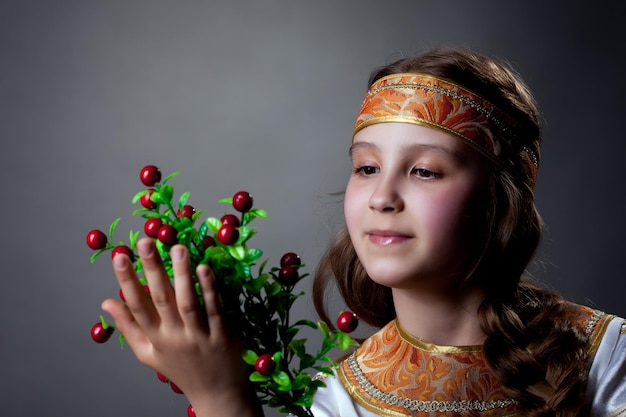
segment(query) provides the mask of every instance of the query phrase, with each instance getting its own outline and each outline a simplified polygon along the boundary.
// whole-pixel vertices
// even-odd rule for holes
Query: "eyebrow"
[[[440,145],[416,143],[402,148],[402,152],[432,152],[452,157],[456,159],[462,159],[462,152],[455,149],[451,149]],[[352,144],[349,150],[349,156],[352,157],[355,153],[369,151],[379,152],[380,150],[378,146],[370,142],[357,142]]]

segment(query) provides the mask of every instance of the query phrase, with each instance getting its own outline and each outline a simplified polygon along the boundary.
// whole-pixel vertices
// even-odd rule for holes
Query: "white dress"
[[[498,383],[491,379],[482,360],[481,346],[450,347],[428,344],[411,337],[394,321],[365,341],[353,355],[342,363],[335,376],[323,379],[327,386],[318,390],[311,410],[315,417],[337,417],[474,416],[517,416],[517,402],[507,398]],[[572,304],[582,314],[577,318],[589,339],[589,350],[592,361],[589,372],[587,393],[591,406],[590,417],[626,416],[626,323],[624,319]]]

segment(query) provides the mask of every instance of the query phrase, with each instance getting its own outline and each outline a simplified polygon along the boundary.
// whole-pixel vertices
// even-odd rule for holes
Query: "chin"
[[[392,288],[405,288],[414,285],[416,278],[414,274],[407,274],[406,271],[400,271],[396,268],[380,266],[373,268],[366,268],[369,277],[375,282],[380,285]]]

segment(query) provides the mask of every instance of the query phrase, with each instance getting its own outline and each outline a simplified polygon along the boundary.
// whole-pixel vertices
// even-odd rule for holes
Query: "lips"
[[[384,246],[403,243],[413,238],[413,236],[408,234],[397,231],[391,230],[373,230],[366,232],[368,239],[373,243],[379,245]]]

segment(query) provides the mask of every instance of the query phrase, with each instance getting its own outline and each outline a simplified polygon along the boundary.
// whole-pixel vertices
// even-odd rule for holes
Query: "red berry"
[[[279,281],[284,285],[293,285],[297,282],[299,277],[298,270],[294,267],[290,265],[286,265],[281,268],[278,275]]]
[[[284,254],[281,258],[280,263],[281,267],[288,266],[286,265],[296,266],[300,266],[301,264],[301,259],[296,253],[290,252]]]
[[[94,341],[98,343],[104,343],[109,340],[109,339],[114,332],[114,327],[110,327],[104,328],[100,321],[92,326],[91,332],[91,336]]]
[[[339,315],[336,324],[338,329],[345,333],[349,333],[353,331],[357,328],[358,324],[358,317],[353,312],[345,311]]]
[[[97,250],[105,248],[107,243],[107,237],[101,230],[95,229],[89,232],[86,237],[86,242],[89,247],[94,250]]]
[[[208,235],[206,236],[205,236],[203,241],[203,245],[205,249],[216,245],[214,238]]]
[[[151,200],[151,196],[154,190],[155,189],[150,189],[148,193],[144,194],[140,199],[140,204],[145,208],[150,209],[154,209],[158,206],[157,205],[154,201]]]
[[[194,409],[191,404],[189,404],[187,410],[187,416],[190,417],[196,417],[196,414]]]
[[[235,227],[239,227],[240,225],[240,221],[238,217],[236,215],[232,214],[227,214],[223,216],[222,216],[220,220],[221,220],[223,226],[229,225]]]
[[[164,375],[159,372],[157,372],[157,376],[158,378],[161,382],[166,383],[168,382],[168,378]]]
[[[253,198],[248,192],[244,191],[240,191],[233,195],[232,204],[235,209],[236,210],[243,213],[248,211],[252,208],[253,204]]]
[[[120,299],[124,302],[126,302],[126,300],[123,292],[121,288],[120,287],[119,294]]]
[[[225,225],[218,230],[217,237],[220,242],[225,245],[231,245],[237,242],[239,238],[239,231],[233,226],[229,225]]]
[[[170,387],[175,393],[182,394],[183,394],[183,392],[174,382],[170,381],[169,382]]]
[[[158,232],[161,227],[163,224],[162,220],[158,218],[151,218],[146,221],[144,225],[144,231],[146,235],[152,238],[157,238],[158,236]]]
[[[276,364],[272,356],[268,354],[261,354],[257,359],[255,363],[255,370],[262,375],[267,376],[272,375],[275,369]]]
[[[147,295],[149,296],[150,294],[150,290],[148,286],[149,285],[143,285],[143,292]]]
[[[158,230],[158,238],[163,244],[167,246],[171,246],[175,245],[178,241],[177,236],[178,232],[174,226],[165,224],[161,226]]]
[[[158,167],[152,165],[144,166],[140,172],[139,177],[142,183],[147,186],[151,187],[161,180],[161,172]]]
[[[129,257],[132,262],[134,259],[134,254],[133,252],[128,246],[124,245],[117,245],[112,251],[112,258],[113,258],[118,254],[123,254]]]
[[[184,205],[183,207],[182,214],[180,208],[177,212],[178,217],[183,217],[191,219],[193,215],[196,211],[194,207],[190,205]]]

